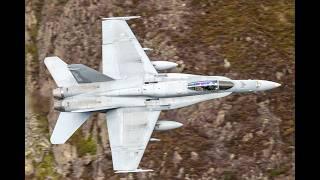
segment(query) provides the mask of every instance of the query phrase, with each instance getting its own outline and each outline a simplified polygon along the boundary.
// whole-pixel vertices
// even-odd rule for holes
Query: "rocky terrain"
[[[26,110],[25,171],[26,179],[223,179],[227,180],[236,179],[294,179],[294,154],[295,150],[294,137],[294,86],[295,71],[294,48],[294,0],[232,0],[228,1],[218,0],[85,0],[27,0],[26,5]],[[154,169],[154,172],[131,174],[113,174],[112,163],[104,114],[96,114],[79,129],[65,145],[51,145],[49,141],[58,113],[52,109],[53,101],[51,92],[55,85],[42,61],[46,56],[55,55],[69,63],[82,63],[98,70],[101,62],[101,17],[139,15],[143,18],[129,21],[131,27],[142,45],[155,50],[147,53],[151,59],[172,61],[180,64],[176,72],[210,75],[221,75],[236,79],[264,79],[282,83],[281,87],[270,91],[250,94],[236,94],[220,99],[208,101],[180,109],[162,112],[160,118],[175,120],[184,124],[180,129],[164,132],[154,132],[153,137],[160,138],[162,142],[150,142],[140,165],[143,168]]]

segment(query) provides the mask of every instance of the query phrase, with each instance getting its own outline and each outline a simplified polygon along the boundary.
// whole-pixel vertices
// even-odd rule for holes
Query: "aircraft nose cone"
[[[260,89],[263,90],[268,90],[279,87],[280,86],[282,85],[280,84],[275,82],[269,81],[263,81],[262,80]]]
[[[280,87],[282,85],[278,83],[274,83],[275,88],[278,87]]]

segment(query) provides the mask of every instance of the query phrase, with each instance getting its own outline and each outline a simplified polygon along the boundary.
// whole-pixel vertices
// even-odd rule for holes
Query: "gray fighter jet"
[[[57,57],[46,57],[44,62],[58,87],[53,90],[54,102],[54,107],[60,114],[50,140],[52,144],[64,144],[71,136],[89,117],[94,112],[106,113],[106,119],[112,155],[113,169],[118,173],[153,171],[138,169],[138,167],[146,147],[149,141],[160,141],[151,137],[153,130],[169,130],[183,126],[179,122],[164,120],[158,120],[159,115],[162,110],[176,109],[212,99],[225,97],[233,93],[262,91],[272,89],[280,86],[280,84],[264,80],[234,80],[221,76],[206,76],[178,73],[158,73],[157,71],[169,69],[176,67],[176,63],[165,61],[150,61],[145,52],[151,49],[142,47],[125,21],[139,16],[123,17],[102,18],[102,73],[81,64],[67,64]]]

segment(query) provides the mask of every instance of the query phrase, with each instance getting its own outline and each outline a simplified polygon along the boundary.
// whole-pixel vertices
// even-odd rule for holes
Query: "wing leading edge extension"
[[[115,17],[113,18],[105,18],[102,22],[102,36],[103,40],[102,51],[102,61],[103,73],[110,77],[114,79],[122,79],[133,76],[142,76],[145,74],[157,74],[157,72],[151,63],[148,57],[128,25],[126,20],[138,17]]]
[[[144,108],[118,108],[107,112],[106,118],[111,149],[112,154],[113,168],[117,173],[128,172],[141,172],[145,170],[138,169],[138,167],[146,147],[149,141],[160,113],[160,111],[149,111]]]

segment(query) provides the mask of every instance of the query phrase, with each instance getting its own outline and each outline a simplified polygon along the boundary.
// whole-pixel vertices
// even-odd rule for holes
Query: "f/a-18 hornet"
[[[44,62],[58,87],[53,90],[54,102],[54,110],[61,111],[50,139],[52,144],[64,144],[72,135],[89,117],[94,112],[106,113],[106,119],[112,156],[113,168],[117,173],[152,171],[140,169],[138,167],[146,147],[149,141],[160,141],[151,137],[153,130],[169,130],[183,126],[179,122],[164,120],[157,120],[161,111],[185,107],[197,103],[227,96],[233,93],[262,91],[277,88],[280,84],[264,80],[234,80],[221,76],[207,76],[177,73],[159,73],[158,71],[174,68],[178,65],[172,62],[164,61],[150,61],[145,52],[150,48],[142,48],[126,21],[140,16],[133,16],[129,17],[114,17],[102,19],[102,73],[81,64],[67,64],[57,57],[46,57]]]

